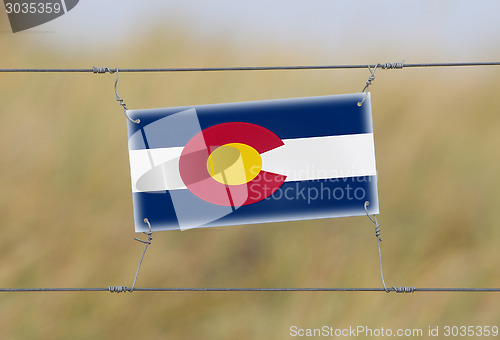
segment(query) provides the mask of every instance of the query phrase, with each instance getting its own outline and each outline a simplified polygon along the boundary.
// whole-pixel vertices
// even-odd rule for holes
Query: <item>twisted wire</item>
[[[373,81],[375,78],[375,72],[377,68],[380,64],[375,65],[375,67],[371,68],[369,65],[368,68],[371,74],[366,82],[364,87],[362,91],[362,93],[365,93],[365,95],[361,101],[356,104],[361,107],[367,99],[368,93],[367,89],[368,91],[369,86],[371,86]]]
[[[118,293],[118,294],[123,292],[127,292],[130,290],[125,286],[109,286],[108,289],[109,292],[114,293]]]
[[[382,240],[380,236],[381,233],[380,226],[374,214],[372,218],[369,214],[368,209],[367,209],[370,203],[369,201],[365,201],[364,206],[364,207],[366,214],[371,221],[375,224],[375,234],[377,238],[379,261],[380,275],[381,279],[384,289],[388,294],[390,291],[386,286],[383,273],[383,271],[381,249],[380,242],[381,244]]]
[[[117,90],[117,86],[119,78],[119,70],[117,67],[115,70],[111,70],[108,68],[98,68],[99,71],[104,70],[103,72],[99,72],[99,73],[103,73],[108,72],[112,74],[112,73],[116,72],[116,78],[114,86],[115,91],[116,99],[123,108],[125,117],[131,122],[136,124],[140,123],[140,119],[133,120],[128,116],[127,111],[128,109],[124,101],[119,95]],[[94,69],[96,69],[95,66]]]
[[[93,67],[92,70],[93,73],[96,74],[101,74],[108,73],[112,74],[116,72],[118,70],[117,68],[111,69],[113,68],[103,67]]]
[[[391,288],[387,288],[385,282],[383,272],[382,260],[381,249],[381,244],[382,240],[380,236],[381,232],[380,226],[374,213],[371,217],[367,209],[370,203],[371,202],[365,200],[364,207],[366,214],[372,223],[373,222],[375,225],[375,235],[377,239],[378,250],[379,260],[380,275],[381,279],[385,292],[389,293],[393,291],[397,293],[411,293],[415,292],[416,288],[414,287],[396,287],[392,286]]]
[[[151,225],[148,219],[146,218],[145,218],[143,223],[147,223],[149,232],[143,232],[147,237],[146,241],[136,238],[134,238],[135,240],[145,244],[145,248],[144,249],[139,263],[137,268],[132,287],[130,288],[129,292],[133,292],[134,291],[139,272],[143,261],[144,257],[149,245],[151,244],[152,238],[152,232]]]
[[[401,68],[405,67],[404,60],[401,62],[389,63],[379,64],[379,68],[380,67],[383,69],[403,69]]]
[[[414,293],[416,289],[415,287],[392,287],[393,290],[397,293]]]

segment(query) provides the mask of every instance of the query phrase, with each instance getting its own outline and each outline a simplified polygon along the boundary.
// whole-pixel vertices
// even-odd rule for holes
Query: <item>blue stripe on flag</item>
[[[361,215],[365,215],[364,204],[366,200],[371,202],[368,208],[370,214],[379,213],[376,176],[353,177],[307,181],[286,182],[271,196],[257,203],[240,207],[235,211],[212,222],[206,223],[200,227],[234,225],[256,223],[285,221]],[[133,192],[136,224],[141,229],[135,231],[148,231],[142,219],[147,217],[153,226],[157,225],[159,230],[167,230],[180,229],[176,213],[171,195],[175,195],[175,200],[183,206],[189,207],[189,213],[184,216],[184,223],[198,225],[199,221],[212,214],[215,206],[200,199],[187,190],[173,190],[165,192]]]
[[[358,107],[357,103],[363,99],[364,94],[355,94],[274,100],[224,104],[202,105],[198,106],[140,110],[129,111],[128,113],[132,119],[140,118],[140,124],[128,122],[129,146],[131,150],[150,148],[180,147],[185,145],[199,130],[193,129],[182,130],[182,121],[175,124],[167,120],[164,127],[159,121],[170,115],[194,108],[196,113],[201,130],[218,124],[235,121],[252,123],[267,128],[282,139],[301,138],[339,135],[369,133],[373,132],[372,127],[370,101],[366,101],[364,105]],[[143,129],[148,130],[148,125],[157,121],[158,127],[151,126],[154,130],[155,138],[149,140],[149,146],[145,145],[143,137],[144,130],[137,135],[136,132]],[[158,129],[164,130],[160,137],[155,133]],[[186,126],[193,124],[186,122]],[[135,134],[135,138],[130,138]]]

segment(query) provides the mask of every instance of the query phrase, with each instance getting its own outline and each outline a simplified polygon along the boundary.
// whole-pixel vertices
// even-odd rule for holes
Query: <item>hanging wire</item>
[[[145,248],[144,249],[139,263],[137,268],[132,287],[130,290],[130,293],[134,291],[137,279],[144,257],[149,245],[151,244],[152,238],[152,232],[151,225],[148,219],[146,218],[145,217],[144,221],[148,226],[148,232],[143,232],[147,237],[146,241],[141,240],[137,238],[133,238],[137,241],[145,244]]]
[[[367,209],[370,203],[370,202],[365,200],[364,207],[366,214],[372,223],[373,222],[375,225],[375,235],[377,239],[378,251],[379,261],[380,275],[383,286],[384,291],[388,293],[392,291],[399,293],[411,293],[415,292],[416,288],[414,287],[396,287],[392,286],[389,290],[386,286],[383,273],[382,257],[381,250],[381,244],[382,240],[380,236],[381,232],[380,226],[374,213],[371,217]]]
[[[125,117],[131,122],[136,124],[140,123],[140,119],[138,119],[134,120],[129,117],[127,111],[128,109],[122,98],[119,95],[117,91],[117,86],[119,78],[119,70],[120,69],[116,68],[116,75],[115,86],[114,84],[116,99],[123,108]]]
[[[371,86],[373,81],[375,78],[375,72],[377,68],[378,67],[384,69],[402,69],[404,66],[404,59],[402,62],[390,63],[380,64],[376,64],[373,68],[369,65],[368,64],[368,68],[371,74],[370,75],[362,91],[365,95],[361,102],[356,103],[358,106],[362,106],[366,100],[367,99],[369,86]]]
[[[106,73],[110,73],[111,74],[116,73],[116,77],[114,85],[115,94],[116,102],[117,100],[122,107],[123,108],[125,117],[131,122],[136,124],[140,123],[140,119],[138,119],[134,120],[129,117],[127,112],[128,110],[127,106],[123,99],[119,96],[117,89],[117,85],[119,80],[119,69],[117,68],[112,69],[107,67],[102,68],[100,67],[93,67],[92,72],[102,74]]]
[[[120,72],[202,72],[225,71],[255,71],[278,70],[314,70],[337,69],[360,69],[373,68],[377,65],[383,69],[413,68],[434,67],[453,67],[476,66],[500,66],[500,61],[498,62],[458,62],[436,63],[386,63],[364,64],[328,65],[313,65],[291,66],[254,66],[232,67],[191,67],[169,68],[119,68],[111,69],[106,67],[80,68],[52,68],[48,69],[34,68],[22,68],[0,69],[0,72],[23,72],[27,73],[31,72],[36,73],[52,72],[61,73],[69,72],[74,73],[112,73],[111,70],[117,70]],[[400,67],[392,67],[395,66],[402,66]]]
[[[389,291],[386,286],[384,278],[383,271],[382,262],[381,247],[380,242],[381,244],[382,240],[380,236],[381,233],[380,226],[377,220],[375,215],[373,215],[373,217],[370,216],[368,211],[367,208],[370,204],[368,200],[364,203],[364,207],[366,214],[371,221],[375,224],[375,235],[377,238],[378,247],[379,261],[380,275],[383,286],[385,291],[389,293]]]
[[[146,244],[144,249],[137,268],[133,283],[131,289],[126,286],[110,286],[106,289],[110,292],[115,293],[129,292],[132,293],[135,289],[135,287],[140,269],[146,252],[152,240],[152,236],[153,232],[152,233],[151,225],[148,218],[145,218],[144,221],[148,226],[148,232],[142,232],[147,236],[147,240],[142,240],[137,238],[133,238],[137,241]]]

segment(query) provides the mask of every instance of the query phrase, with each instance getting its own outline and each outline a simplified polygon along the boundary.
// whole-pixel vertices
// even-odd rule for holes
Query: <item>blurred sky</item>
[[[393,58],[393,60],[377,60],[381,62],[401,60],[406,57],[406,62],[429,61],[444,61],[497,60],[500,53],[500,21],[498,17],[500,10],[500,1],[496,0],[427,0],[413,1],[391,0],[374,1],[278,0],[267,1],[261,0],[244,1],[216,0],[211,1],[201,0],[123,0],[117,1],[81,0],[78,6],[66,15],[51,22],[16,35],[36,35],[36,40],[43,44],[49,44],[66,52],[97,49],[101,50],[126,44],[130,47],[139,44],[154,27],[165,31],[157,36],[174,39],[180,28],[190,33],[193,44],[224,40],[234,46],[235,50],[254,56],[271,47],[275,49],[296,47],[306,55],[308,50],[312,51],[307,61],[314,62],[323,62],[318,53],[335,62],[375,62],[367,59],[376,50],[379,56]],[[8,27],[2,26],[2,35],[7,34]]]

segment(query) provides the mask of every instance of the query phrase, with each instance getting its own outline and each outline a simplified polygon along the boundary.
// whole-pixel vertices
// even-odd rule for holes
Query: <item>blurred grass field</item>
[[[0,287],[104,287],[110,285],[131,285],[143,245],[133,241],[134,234],[125,119],[114,97],[112,75],[74,74],[5,74],[0,74],[0,228]],[[500,287],[498,208],[500,201],[500,137],[499,68],[481,68],[378,70],[371,90],[379,186],[385,277],[388,285],[427,287]],[[373,293],[136,293],[131,294],[89,293],[0,293],[0,339],[288,339],[290,325],[305,327],[364,325],[375,328],[425,328],[430,325],[499,325],[499,294],[460,294],[440,293],[404,295]],[[138,287],[381,287],[373,224],[365,217],[346,218],[155,233],[138,278]],[[326,95],[360,92],[369,74],[367,70],[317,71],[150,74],[120,74],[119,93],[131,109]],[[153,36],[141,46],[123,46],[100,58],[85,53],[67,58],[32,42],[32,35],[13,40],[12,35],[0,34],[0,58],[2,67],[75,67],[222,66],[241,59],[226,44],[202,46],[203,58],[192,56],[189,40],[178,37],[156,44]],[[271,51],[250,64],[270,65],[295,64],[307,58],[298,51]],[[26,41],[33,43],[26,51]]]

